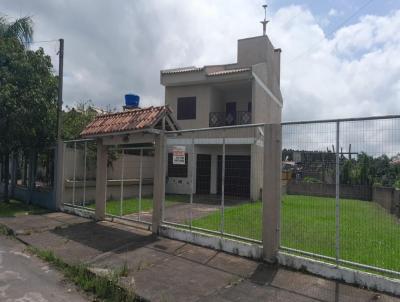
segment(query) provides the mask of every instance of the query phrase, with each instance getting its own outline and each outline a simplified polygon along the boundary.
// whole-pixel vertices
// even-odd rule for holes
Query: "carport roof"
[[[155,128],[160,125],[163,117],[166,117],[166,121],[168,124],[169,130],[176,130],[179,128],[171,114],[172,112],[168,106],[152,107],[154,106],[146,108],[140,109],[132,109],[121,112],[101,115],[97,116],[93,121],[89,123],[81,133],[81,137],[89,138],[90,137],[126,133],[131,131]]]

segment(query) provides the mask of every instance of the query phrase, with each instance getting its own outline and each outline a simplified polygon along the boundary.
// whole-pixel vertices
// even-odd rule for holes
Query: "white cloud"
[[[159,83],[159,69],[181,66],[226,63],[235,61],[237,39],[261,34],[259,21],[264,17],[261,8],[262,0],[258,0],[251,4],[245,0],[219,1],[192,0],[188,1],[163,0],[113,1],[44,0],[30,1],[16,0],[11,2],[0,0],[0,10],[14,16],[33,14],[36,26],[36,40],[64,37],[66,45],[65,58],[65,99],[67,103],[90,98],[96,103],[104,106],[108,104],[118,107],[123,103],[122,95],[128,92],[138,92],[142,97],[144,106],[163,102],[163,90]],[[398,57],[400,50],[400,10],[385,16],[364,16],[352,25],[344,27],[329,39],[310,10],[300,6],[287,6],[275,12],[268,27],[268,32],[274,45],[282,49],[282,87],[284,98],[284,120],[313,119],[380,114],[400,113],[400,61]],[[55,54],[54,46],[48,50]],[[329,15],[341,13],[332,11]]]
[[[331,8],[328,13],[328,16],[331,17],[336,17],[341,16],[345,13],[342,11],[338,11],[337,9]]]
[[[271,35],[275,44],[283,48],[282,73],[283,80],[282,85],[285,103],[284,110],[284,119],[296,120],[301,119],[314,119],[400,113],[400,104],[398,96],[398,90],[400,79],[400,61],[395,53],[400,53],[400,43],[399,34],[394,28],[399,28],[400,16],[400,10],[384,17],[368,16],[362,18],[355,24],[341,29],[330,39],[326,37],[309,11],[298,7],[282,8],[274,17]],[[295,15],[299,16],[288,27],[280,28],[280,24]],[[299,9],[303,10],[302,14],[298,14]]]

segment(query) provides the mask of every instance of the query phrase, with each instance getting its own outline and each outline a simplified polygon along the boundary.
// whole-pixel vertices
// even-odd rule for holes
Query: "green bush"
[[[305,178],[304,176],[303,182],[310,183],[322,183],[319,179],[312,177],[306,176]]]

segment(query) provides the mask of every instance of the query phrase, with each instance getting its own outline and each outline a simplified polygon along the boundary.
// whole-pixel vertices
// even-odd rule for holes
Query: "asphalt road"
[[[0,235],[0,301],[5,302],[77,302],[91,301],[84,293],[80,293],[76,290],[75,286],[65,281],[60,273],[47,265],[47,264],[36,257],[24,252],[25,246],[16,240]]]

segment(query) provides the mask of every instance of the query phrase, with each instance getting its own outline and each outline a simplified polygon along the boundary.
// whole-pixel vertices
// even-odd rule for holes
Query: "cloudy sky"
[[[259,22],[263,17],[262,0],[92,0],[0,0],[0,12],[12,18],[30,15],[34,19],[36,41],[57,39],[61,37],[65,39],[65,74],[64,99],[66,104],[72,105],[78,101],[90,99],[98,106],[122,107],[124,93],[132,92],[141,95],[143,105],[163,104],[163,89],[159,82],[159,69],[182,66],[227,63],[236,61],[237,39],[261,34],[262,28]],[[329,0],[325,1],[307,0],[269,0],[268,18],[271,22],[268,27],[268,34],[275,47],[282,48],[282,88],[284,99],[284,120],[299,120],[391,114],[400,114],[400,0]],[[35,43],[33,47],[42,46],[54,59],[54,65],[58,64],[56,56],[57,42]]]

